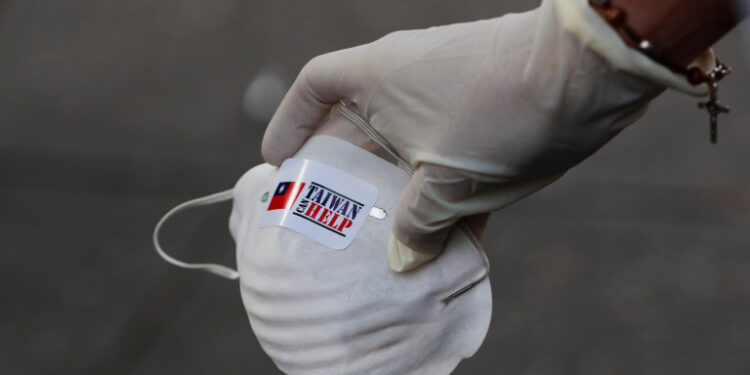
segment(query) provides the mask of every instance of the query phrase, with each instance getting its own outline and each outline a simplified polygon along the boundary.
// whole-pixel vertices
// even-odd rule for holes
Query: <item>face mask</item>
[[[461,222],[456,226],[441,257],[413,271],[398,274],[389,270],[386,259],[392,224],[391,214],[409,180],[410,166],[401,159],[399,163],[405,171],[373,154],[344,141],[328,136],[315,136],[291,159],[278,168],[265,164],[254,167],[239,180],[234,189],[184,203],[171,210],[157,225],[153,236],[156,249],[167,261],[181,267],[200,269],[240,281],[241,294],[252,328],[264,350],[281,370],[290,374],[449,374],[463,358],[471,357],[478,349],[487,333],[492,305],[486,258],[479,242]],[[181,210],[234,198],[229,227],[237,245],[237,271],[216,264],[186,264],[168,256],[158,244],[158,231],[167,219]],[[388,151],[393,151],[385,140],[361,119],[344,107],[342,113]]]

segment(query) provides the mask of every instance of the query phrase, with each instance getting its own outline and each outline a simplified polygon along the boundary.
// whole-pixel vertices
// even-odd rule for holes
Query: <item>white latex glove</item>
[[[594,152],[643,114],[649,101],[669,85],[695,94],[701,91],[633,50],[628,49],[613,30],[589,8],[586,0],[548,1],[534,11],[481,21],[392,33],[370,44],[318,56],[304,67],[268,126],[261,149],[267,162],[277,165],[290,156],[315,132],[332,105],[342,100],[383,135],[417,169],[398,206],[388,256],[389,267],[397,272],[411,269],[439,255],[451,227],[460,218],[500,209],[547,185]],[[340,128],[341,136],[361,145],[372,146],[349,131]]]

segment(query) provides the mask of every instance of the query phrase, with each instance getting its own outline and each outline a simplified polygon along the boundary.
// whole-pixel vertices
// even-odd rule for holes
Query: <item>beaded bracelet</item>
[[[729,113],[729,107],[721,104],[717,99],[718,83],[722,78],[731,72],[732,68],[716,59],[714,68],[709,73],[696,66],[689,69],[671,62],[664,58],[659,49],[652,42],[641,38],[625,23],[626,15],[623,9],[612,5],[611,0],[589,0],[589,4],[602,15],[606,21],[622,38],[627,45],[637,50],[656,62],[676,73],[684,76],[690,84],[695,85],[705,83],[708,87],[710,95],[708,101],[698,103],[698,107],[707,111],[710,117],[710,135],[711,143],[717,143],[717,119],[719,113]]]

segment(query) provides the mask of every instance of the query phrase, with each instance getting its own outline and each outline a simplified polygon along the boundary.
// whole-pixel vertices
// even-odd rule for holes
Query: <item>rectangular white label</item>
[[[267,206],[260,220],[260,227],[281,226],[295,231],[334,249],[345,249],[364,223],[378,196],[377,187],[368,182],[317,161],[292,158],[284,161],[279,170],[274,188],[270,195]]]

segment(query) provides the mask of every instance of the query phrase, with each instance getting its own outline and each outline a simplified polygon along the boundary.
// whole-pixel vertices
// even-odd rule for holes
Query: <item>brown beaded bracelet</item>
[[[683,75],[690,84],[695,85],[706,83],[709,89],[710,97],[708,101],[699,103],[698,107],[706,110],[710,117],[710,135],[712,144],[717,142],[717,118],[719,113],[728,113],[730,108],[718,102],[717,96],[718,90],[718,81],[731,72],[731,68],[716,59],[715,66],[711,71],[707,72],[696,66],[688,68],[673,63],[664,58],[659,49],[648,40],[640,38],[634,30],[627,25],[625,11],[621,8],[614,6],[610,0],[589,0],[589,3],[621,37],[626,44],[647,56],[651,59],[678,74]]]

